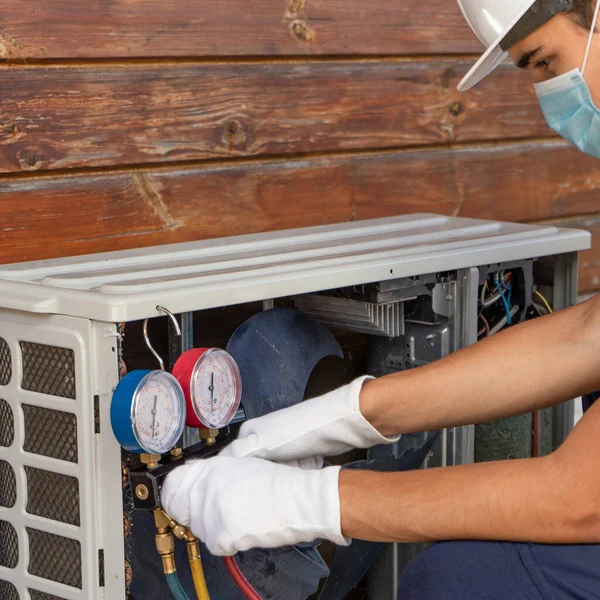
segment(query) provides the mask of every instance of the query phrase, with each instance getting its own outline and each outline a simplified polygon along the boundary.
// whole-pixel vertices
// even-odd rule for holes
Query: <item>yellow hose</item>
[[[188,556],[195,589],[198,600],[210,600],[210,596],[208,591],[201,560],[198,542],[194,539],[187,541]]]

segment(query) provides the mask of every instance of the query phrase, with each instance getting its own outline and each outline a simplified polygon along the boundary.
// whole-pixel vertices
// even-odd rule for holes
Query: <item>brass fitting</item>
[[[173,448],[170,452],[170,454],[173,458],[177,459],[182,457],[183,455],[183,449],[178,447],[177,448]]]
[[[169,516],[162,509],[158,509],[153,512],[156,526],[159,533],[167,532],[169,528],[172,521]]]
[[[162,561],[164,574],[172,574],[176,572],[175,555],[175,547],[173,535],[169,532],[165,532],[161,533],[157,533],[155,539],[156,547]]]
[[[200,438],[204,440],[207,445],[213,445],[216,441],[216,439],[219,434],[219,429],[212,429],[200,428],[199,431]]]
[[[140,459],[143,464],[147,466],[148,469],[153,469],[159,466],[159,462],[161,458],[161,455],[147,454],[141,454]]]
[[[198,542],[196,538],[192,537],[191,539],[187,541],[187,549],[189,561],[200,560],[200,552]]]
[[[163,510],[154,510],[155,523],[157,528],[157,533],[155,537],[156,548],[161,558],[163,566],[163,570],[165,574],[171,574],[176,572],[175,555],[175,545],[173,535],[169,529],[169,518]]]
[[[138,485],[137,485],[135,489],[135,496],[141,500],[145,500],[148,499],[150,493],[146,485],[140,484]]]

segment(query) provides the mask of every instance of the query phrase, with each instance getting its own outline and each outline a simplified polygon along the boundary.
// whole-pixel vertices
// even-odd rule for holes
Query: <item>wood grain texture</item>
[[[592,236],[592,248],[580,254],[579,269],[579,291],[584,294],[600,290],[600,213],[596,213],[583,218],[560,221],[553,223],[559,226],[569,227],[579,229],[585,229],[591,232]]]
[[[528,74],[509,66],[502,67],[488,83],[467,94],[459,94],[455,87],[471,61],[436,60],[426,61],[380,60],[375,61],[289,62],[262,64],[130,65],[126,68],[100,67],[6,68],[0,71],[0,172],[9,172],[140,164],[238,157],[401,147],[485,140],[553,136],[541,113]]]
[[[517,221],[529,221],[597,213],[597,195],[600,179],[595,159],[585,157],[561,141],[530,144],[498,145],[457,150],[397,152],[290,160],[257,161],[189,168],[60,177],[26,177],[0,181],[0,263],[48,258],[323,224],[422,212]]]
[[[392,2],[386,0],[164,0],[30,0],[25,4],[18,0],[4,0],[0,14],[0,58],[17,59],[170,57],[312,55],[339,55],[477,53],[483,48],[468,27],[455,1],[441,0],[407,0]]]

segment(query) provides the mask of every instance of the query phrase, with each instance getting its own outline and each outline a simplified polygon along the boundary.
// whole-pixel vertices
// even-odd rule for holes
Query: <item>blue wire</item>
[[[189,600],[188,596],[184,590],[179,580],[177,573],[172,573],[166,575],[167,584],[175,600]]]
[[[495,284],[498,291],[499,292],[504,305],[507,317],[507,324],[510,325],[512,324],[512,318],[510,312],[510,307],[509,302],[506,298],[503,291],[502,290],[498,281],[496,281]],[[509,291],[510,295],[511,291]]]

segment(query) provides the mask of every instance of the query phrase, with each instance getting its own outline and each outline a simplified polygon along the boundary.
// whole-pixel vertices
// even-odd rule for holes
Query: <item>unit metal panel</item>
[[[104,335],[114,333],[114,326],[95,324],[83,319],[35,315],[0,309],[0,337],[8,349],[11,377],[0,382],[0,473],[3,483],[0,500],[0,590],[25,600],[31,597],[71,600],[119,600],[124,598],[120,452],[108,426],[106,440],[95,433],[94,398],[102,387],[104,400],[108,399],[117,379],[116,356],[112,351],[114,339]],[[113,557],[111,590],[99,586],[98,552],[109,542],[106,537],[112,533],[110,553]],[[109,494],[114,498],[107,504],[104,494]]]
[[[0,306],[33,312],[64,314],[109,322],[131,321],[156,316],[156,304],[166,305],[173,313],[179,313],[319,291],[328,289],[477,266],[494,262],[517,260],[589,249],[591,237],[588,232],[545,226],[536,226],[429,215],[411,215],[399,217],[126,251],[0,267]]]

